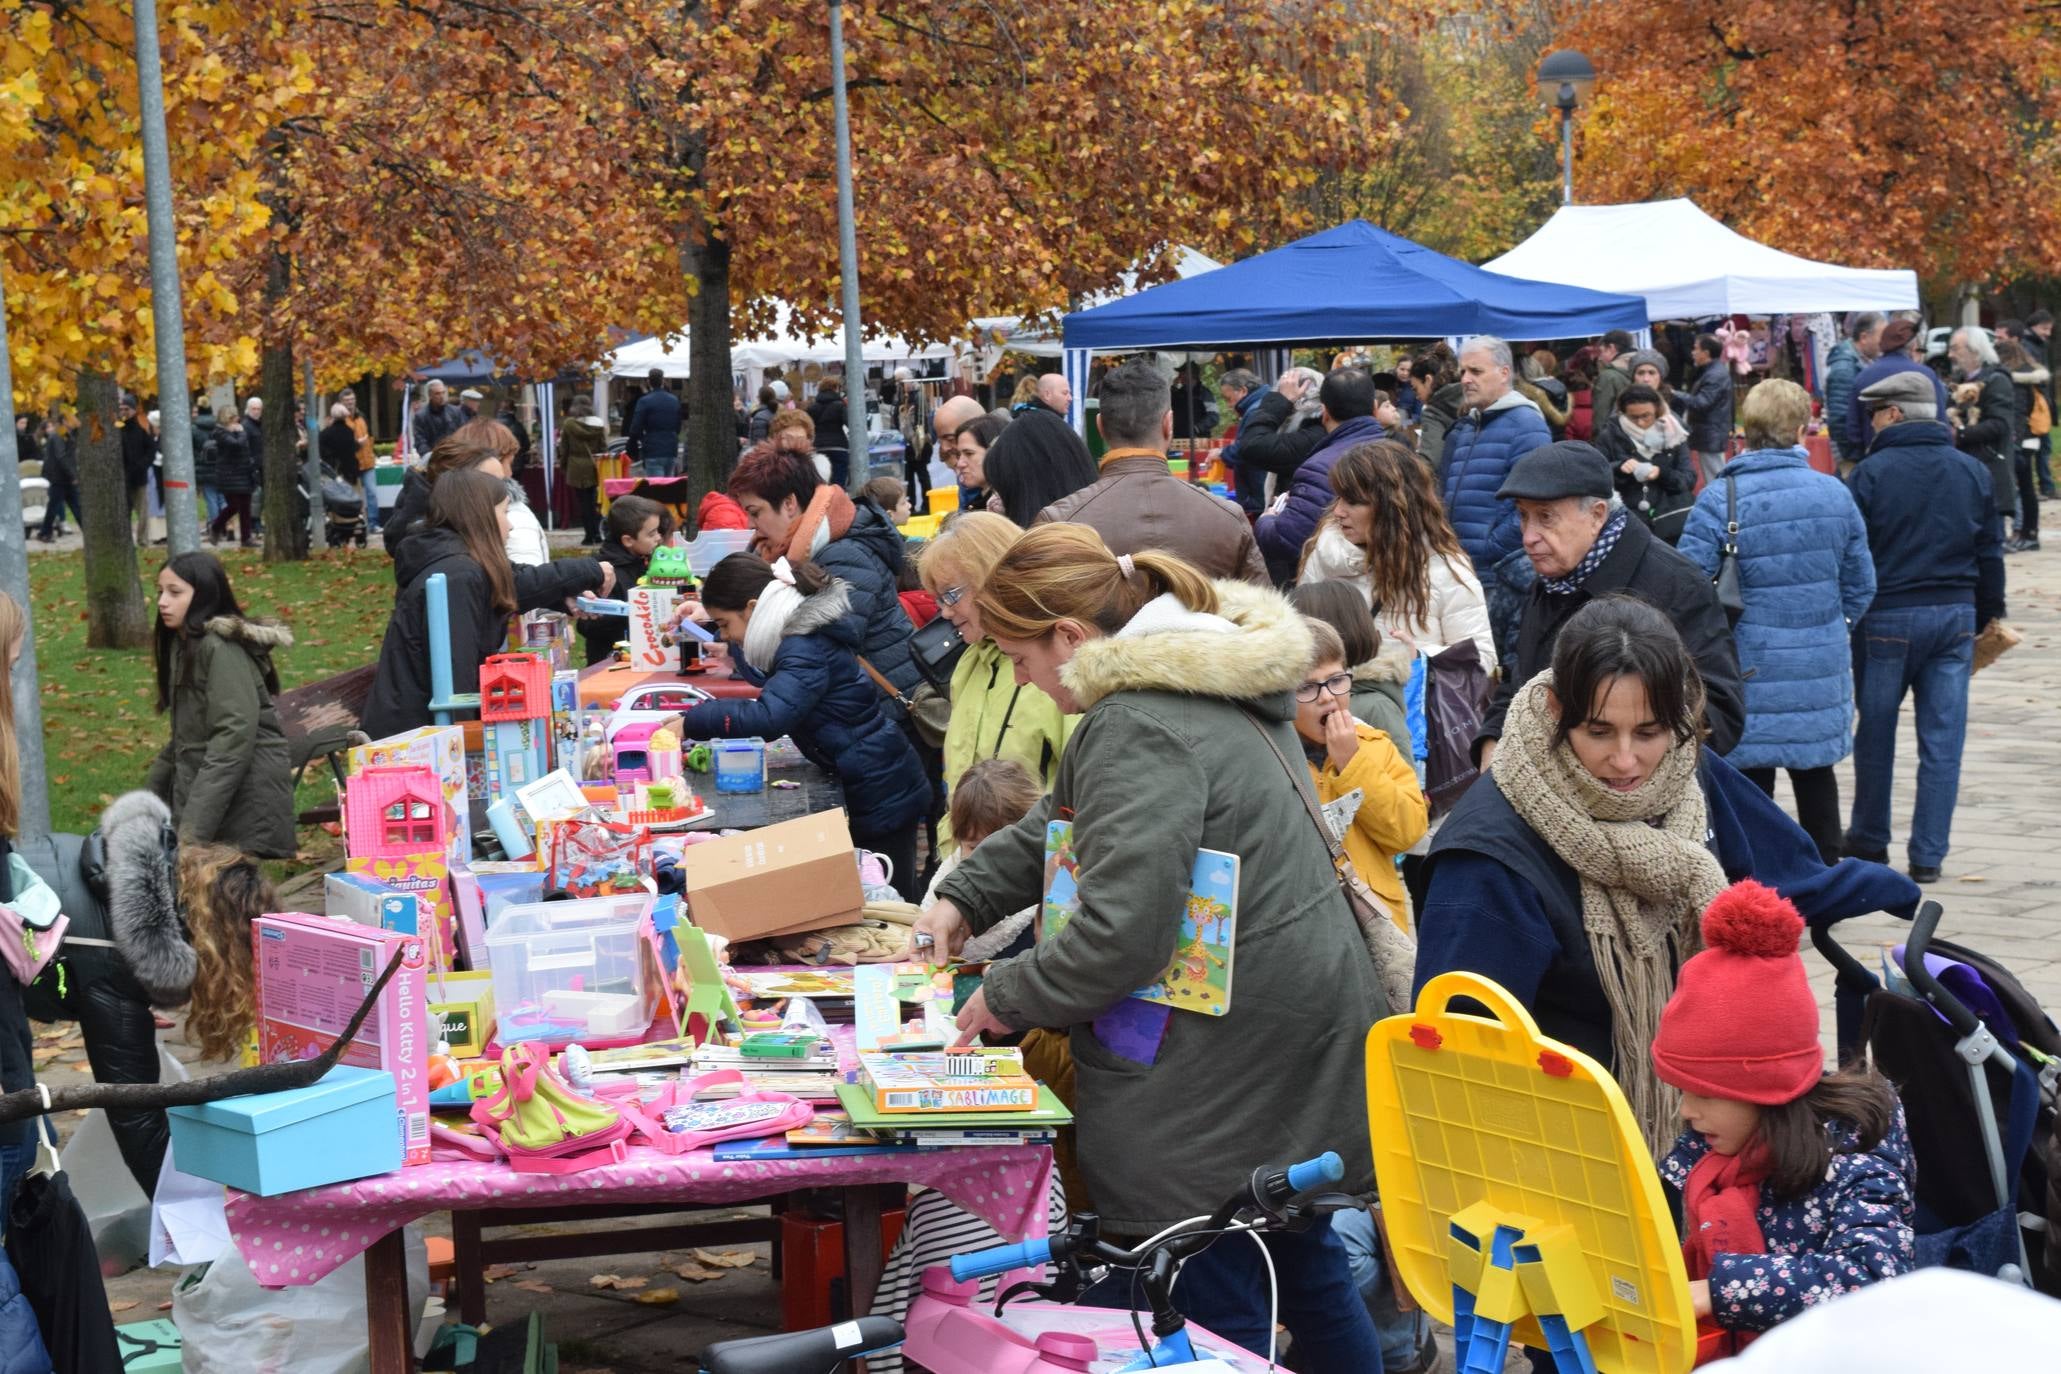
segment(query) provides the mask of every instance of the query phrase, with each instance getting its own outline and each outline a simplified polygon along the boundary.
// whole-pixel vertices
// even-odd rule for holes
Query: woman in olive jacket
[[[173,557],[158,576],[158,618],[154,643],[158,688],[157,710],[171,714],[171,738],[151,766],[148,787],[170,806],[182,841],[227,844],[256,857],[286,858],[296,853],[290,755],[273,702],[279,684],[271,653],[293,643],[287,628],[245,617],[222,566],[211,554],[192,552]]]

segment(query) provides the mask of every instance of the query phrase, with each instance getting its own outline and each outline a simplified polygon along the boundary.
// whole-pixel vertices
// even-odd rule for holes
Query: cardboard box
[[[486,969],[472,972],[457,972],[444,975],[428,1008],[434,1037],[444,1040],[453,1055],[460,1058],[478,1058],[492,1039],[495,1028],[495,1008],[492,973]]]
[[[380,884],[394,891],[414,896],[418,904],[417,931],[427,940],[434,936],[430,949],[437,966],[446,970],[457,967],[456,910],[449,881],[449,860],[445,854],[427,850],[420,853],[378,857],[346,857],[346,873]]]
[[[115,1333],[117,1348],[121,1358],[123,1374],[180,1374],[183,1358],[181,1337],[177,1326],[167,1318],[116,1326]]]
[[[662,672],[674,670],[678,664],[678,652],[665,635],[663,628],[675,605],[676,593],[672,588],[640,587],[631,588],[629,595],[629,621],[630,667],[639,672]]]
[[[416,935],[421,933],[421,901],[418,893],[401,891],[362,873],[334,872],[325,875],[325,911],[327,915],[402,934]]]
[[[864,903],[846,817],[840,808],[687,847],[681,859],[690,918],[696,926],[735,941],[844,924],[856,919]]]
[[[347,752],[347,773],[354,775],[368,767],[414,765],[430,768],[437,775],[451,813],[449,820],[449,863],[467,862],[472,856],[470,808],[468,794],[468,767],[463,728],[456,726],[428,726],[352,748]]]
[[[388,1072],[338,1065],[309,1087],[167,1109],[174,1161],[180,1171],[263,1197],[391,1172],[402,1166],[404,1122],[396,1118],[396,1081]]]
[[[404,961],[343,1057],[342,1063],[391,1073],[397,1094],[407,1164],[429,1162],[427,1059],[433,1042],[427,1008],[428,951],[425,940],[304,912],[261,915],[253,924],[255,990],[260,1062],[312,1058],[334,1041],[397,950]]]

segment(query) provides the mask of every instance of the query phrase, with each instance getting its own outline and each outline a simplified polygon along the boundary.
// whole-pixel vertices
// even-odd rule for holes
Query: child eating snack
[[[1662,1176],[1683,1192],[1683,1248],[1699,1325],[1699,1364],[1734,1354],[1758,1334],[1812,1306],[1913,1268],[1913,1160],[1895,1090],[1872,1070],[1824,1073],[1817,1004],[1797,949],[1804,922],[1790,903],[1766,886],[1746,879],[1719,893],[1702,916],[1703,951],[1684,963],[1650,1051],[1657,1077],[1684,1093],[1680,1111],[1687,1127],[1661,1164]]]

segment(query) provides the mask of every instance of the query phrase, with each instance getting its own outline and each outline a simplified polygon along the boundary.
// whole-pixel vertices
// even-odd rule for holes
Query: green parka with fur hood
[[[148,787],[171,807],[182,842],[227,844],[256,857],[290,858],[296,851],[294,798],[289,749],[265,680],[273,651],[293,643],[285,626],[218,615],[200,636],[180,635],[175,643],[170,706],[171,738],[150,767]]]
[[[1083,713],[1062,754],[1051,794],[1020,825],[992,836],[939,885],[978,932],[1041,898],[1047,821],[1071,815],[1080,913],[1029,952],[991,967],[984,984],[989,1012],[1013,1029],[1068,1028],[1076,1068],[1077,1156],[1108,1234],[1141,1237],[1218,1206],[1262,1163],[1296,1161],[1333,1149],[1347,1161],[1349,1188],[1370,1183],[1363,1045],[1370,1024],[1388,1012],[1365,944],[1331,870],[1327,847],[1296,788],[1307,781],[1292,698],[1312,651],[1309,632],[1285,599],[1268,589],[1218,582],[1219,615],[1195,614],[1167,595],[1145,605],[1120,634],[1083,643],[1061,675]],[[1154,1064],[1123,1058],[1099,1042],[1091,1022],[1130,992],[1155,980],[1171,961],[1198,846],[1241,856],[1230,1010],[1222,1018],[1173,1010]]]

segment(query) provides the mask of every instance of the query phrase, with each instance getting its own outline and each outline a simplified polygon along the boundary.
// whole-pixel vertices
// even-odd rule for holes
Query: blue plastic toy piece
[[[1201,1358],[1194,1348],[1186,1328],[1183,1327],[1153,1347],[1149,1353],[1143,1352],[1123,1367],[1123,1373],[1197,1363]]]
[[[1540,1314],[1537,1319],[1544,1334],[1560,1374],[1597,1374],[1597,1368],[1584,1333],[1570,1329],[1564,1316]]]

